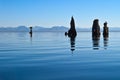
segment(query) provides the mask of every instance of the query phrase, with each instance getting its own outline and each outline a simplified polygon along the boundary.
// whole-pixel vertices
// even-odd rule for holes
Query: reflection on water
[[[100,37],[95,37],[97,38],[92,38],[93,46],[93,50],[99,50],[100,46],[100,42]],[[108,45],[108,37],[103,37],[103,46],[102,44],[101,46],[105,47],[103,48],[106,49],[107,49]]]
[[[71,48],[72,54],[75,49],[75,37],[70,37],[70,42]]]
[[[108,45],[108,37],[104,37],[104,49],[107,49]]]
[[[32,37],[30,35],[30,42],[32,46]]]
[[[93,38],[92,36],[93,46],[94,51],[95,50],[99,50],[100,44],[99,46],[100,42],[100,37],[95,37]]]
[[[31,38],[32,38],[32,33],[29,33]]]
[[[0,80],[115,80],[115,78],[119,80],[120,78],[119,73],[120,75],[120,63],[119,65],[120,59],[120,53],[119,55],[120,49],[120,37],[118,36],[113,36],[117,34],[115,33],[111,32],[111,37],[107,38],[100,37],[102,38],[98,39],[91,39],[91,32],[79,32],[76,38],[70,38],[63,36],[63,32],[57,33],[59,32],[38,32],[34,33],[32,38],[28,32],[24,33],[19,33],[0,32],[0,65]],[[74,56],[71,56],[70,52],[74,52]],[[32,45],[30,45],[30,40],[32,43]],[[107,48],[106,51],[102,49]],[[110,44],[108,45],[108,44],[108,39]],[[117,33],[119,36],[120,32]],[[109,50],[108,47],[108,46],[109,46]]]
[[[30,42],[32,46],[32,33],[28,33],[30,34]]]
[[[75,50],[75,40],[76,36],[68,36],[68,34],[69,33],[65,32],[65,36],[70,38],[70,43],[71,49],[70,49],[72,52],[73,55],[73,51]]]

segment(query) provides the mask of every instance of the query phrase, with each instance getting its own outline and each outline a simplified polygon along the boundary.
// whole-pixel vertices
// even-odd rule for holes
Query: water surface
[[[64,32],[34,32],[31,38],[28,32],[0,32],[0,80],[119,80],[120,78],[120,32],[111,32],[109,38],[105,40],[101,34],[100,40],[93,41],[91,36],[91,32],[79,32],[77,36],[74,40],[75,41],[71,41],[71,39],[65,36],[64,37]]]

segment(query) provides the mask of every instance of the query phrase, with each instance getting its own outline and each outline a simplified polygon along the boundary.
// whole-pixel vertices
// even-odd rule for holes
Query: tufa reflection
[[[104,49],[107,49],[108,45],[108,37],[104,37]]]
[[[75,37],[70,37],[70,42],[71,48],[72,54],[75,49]]]
[[[99,50],[100,44],[99,46],[100,42],[100,37],[92,37],[93,46],[93,50]]]

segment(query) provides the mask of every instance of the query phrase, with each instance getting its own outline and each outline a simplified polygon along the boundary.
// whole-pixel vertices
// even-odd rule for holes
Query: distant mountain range
[[[43,32],[48,31],[46,32],[50,31],[59,32],[61,31],[66,32],[70,29],[68,27],[60,26],[56,26],[49,28],[47,28],[39,26],[35,26],[34,28],[33,26],[33,32]],[[23,26],[19,26],[17,27],[0,27],[0,32],[6,32],[4,31],[15,32],[29,32],[29,27]],[[79,32],[79,31],[84,32],[87,31],[85,32],[90,32],[91,30],[91,28],[76,28],[77,31]],[[118,27],[115,28],[111,27],[110,26],[109,31],[118,32],[120,31],[120,28]],[[101,30],[102,32],[102,29]]]

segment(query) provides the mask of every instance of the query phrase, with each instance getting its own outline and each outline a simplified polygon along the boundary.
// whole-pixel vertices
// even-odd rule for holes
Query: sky
[[[103,23],[106,21],[108,22],[108,26],[111,27],[120,27],[120,6],[120,0],[0,0],[0,27],[15,27],[23,25],[26,26],[41,26],[45,27],[60,26],[64,26],[69,27],[70,25],[71,16],[73,16],[75,20],[76,27],[83,28],[88,28],[92,27],[93,20],[95,19],[99,19],[99,23],[101,27],[103,27]]]

